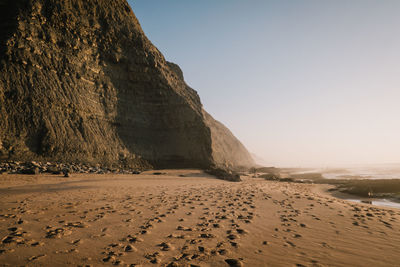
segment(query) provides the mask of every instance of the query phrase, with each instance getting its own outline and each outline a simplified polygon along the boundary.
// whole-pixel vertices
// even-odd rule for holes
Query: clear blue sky
[[[231,129],[250,151],[261,157],[270,165],[285,166],[333,166],[343,164],[387,163],[400,162],[400,0],[277,0],[273,1],[261,0],[203,0],[199,1],[177,0],[132,0],[129,1],[147,36],[168,60],[179,64],[183,70],[187,83],[198,91],[205,109]]]

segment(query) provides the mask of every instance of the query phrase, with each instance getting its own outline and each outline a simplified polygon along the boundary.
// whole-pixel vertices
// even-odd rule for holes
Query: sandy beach
[[[400,210],[355,203],[333,197],[323,191],[323,187],[309,184],[285,183],[247,177],[242,177],[243,181],[235,183],[218,180],[198,170],[163,170],[161,175],[153,175],[154,171],[145,172],[139,175],[102,175],[74,174],[69,179],[56,175],[0,175],[0,266],[7,266],[244,266],[400,266]]]

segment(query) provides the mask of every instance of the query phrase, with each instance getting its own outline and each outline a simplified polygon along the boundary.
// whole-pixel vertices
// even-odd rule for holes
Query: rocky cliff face
[[[237,139],[221,124],[217,122],[203,110],[198,94],[184,83],[182,71],[177,65],[166,61],[162,55],[145,36],[134,14],[125,0],[62,0],[0,0],[0,159],[74,161],[138,167],[207,167],[211,165],[248,166],[253,164],[251,157]]]

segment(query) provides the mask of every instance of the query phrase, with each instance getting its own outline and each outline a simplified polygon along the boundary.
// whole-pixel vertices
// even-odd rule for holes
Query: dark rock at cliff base
[[[183,74],[178,65],[166,61],[163,56],[146,37],[126,0],[63,0],[2,0],[0,4],[0,160],[77,162],[107,166],[121,166],[142,169],[152,167],[195,167],[206,168],[214,164],[228,167],[251,166],[254,162],[248,152],[229,130],[204,111],[198,94],[184,82]]]
[[[210,174],[220,179],[229,181],[234,182],[240,182],[241,180],[240,175],[234,171],[229,169],[222,168],[216,167],[210,167],[210,168],[206,170],[206,173]]]
[[[26,174],[35,175],[39,174],[39,168],[35,167],[31,167],[31,168],[21,170],[21,174]]]

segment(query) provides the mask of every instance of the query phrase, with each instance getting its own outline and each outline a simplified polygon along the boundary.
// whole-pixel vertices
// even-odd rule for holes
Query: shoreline
[[[354,201],[359,201],[365,203],[370,203],[374,202],[386,205],[392,203],[394,207],[400,208],[400,179],[396,178],[390,179],[377,178],[375,179],[359,178],[362,176],[350,176],[353,178],[330,178],[324,177],[325,173],[316,172],[300,173],[293,173],[281,170],[274,173],[260,175],[268,180],[287,181],[300,183],[304,183],[324,185],[328,185],[332,186],[328,190],[331,195],[344,199],[348,199]]]
[[[337,190],[337,186],[328,184],[315,184],[317,189],[315,191],[316,193],[325,194],[325,195],[334,197],[338,199],[344,200],[352,202],[356,202],[365,205],[369,205],[376,206],[384,208],[392,208],[400,210],[400,202],[395,201],[394,199],[380,198],[368,198],[360,196],[353,194],[341,192]],[[383,201],[388,203],[386,205],[382,205]]]

